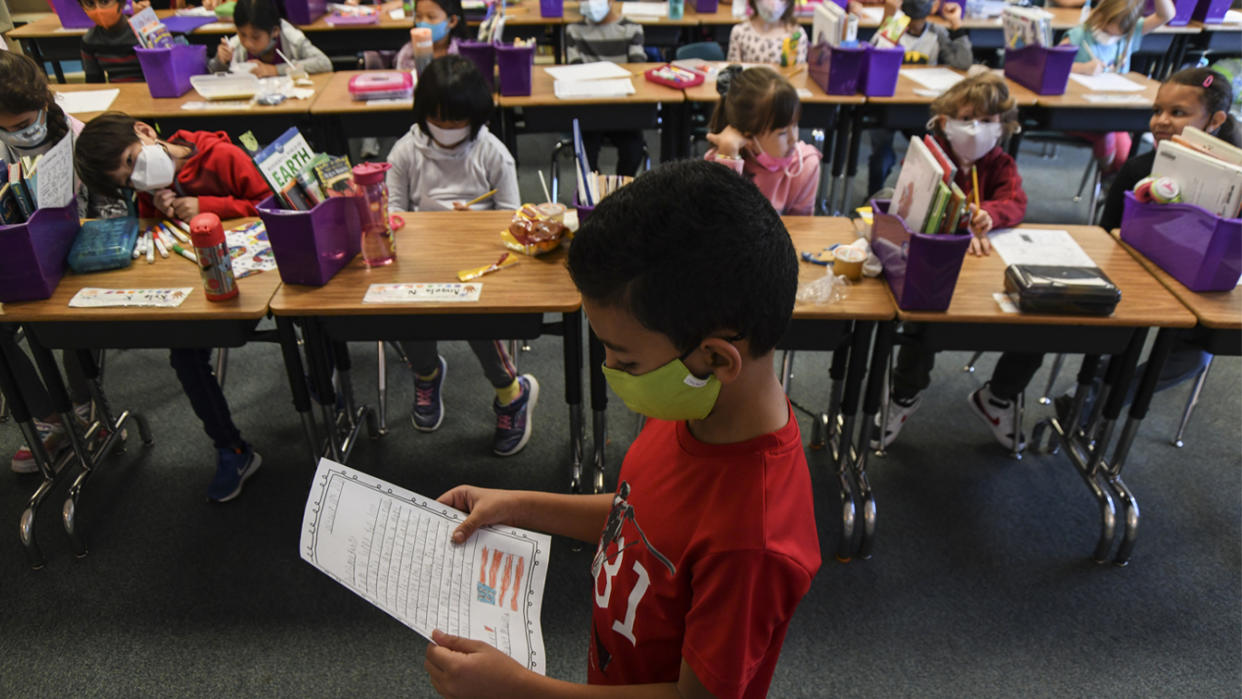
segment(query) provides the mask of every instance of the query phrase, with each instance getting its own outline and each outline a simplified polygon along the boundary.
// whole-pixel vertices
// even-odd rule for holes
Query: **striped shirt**
[[[128,22],[122,19],[117,26],[110,30],[97,26],[92,26],[83,37],[80,50],[85,76],[86,83],[121,82],[144,82],[144,77],[134,49],[139,42]]]
[[[603,24],[591,24],[586,22],[571,24],[566,27],[566,45],[568,64],[601,61],[610,61],[616,63],[639,62],[645,61],[644,44],[644,35],[642,26],[622,17],[619,21]]]

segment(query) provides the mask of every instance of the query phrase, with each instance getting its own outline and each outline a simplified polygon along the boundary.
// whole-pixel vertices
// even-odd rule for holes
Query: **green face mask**
[[[722,385],[714,374],[705,379],[700,379],[693,375],[680,358],[676,358],[659,368],[640,375],[634,375],[604,366],[602,371],[610,387],[632,411],[652,418],[666,420],[680,420],[703,419],[712,412]]]

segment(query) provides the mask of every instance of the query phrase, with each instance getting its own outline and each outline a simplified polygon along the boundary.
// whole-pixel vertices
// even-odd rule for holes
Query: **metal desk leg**
[[[871,557],[874,540],[876,517],[876,504],[866,471],[868,455],[870,451],[870,440],[882,401],[887,404],[887,395],[885,391],[885,372],[891,351],[896,324],[892,322],[883,322],[878,324],[868,372],[863,408],[862,424],[859,431],[859,441],[854,468],[855,481],[858,487],[857,495],[860,502],[863,522],[857,555],[865,560]]]
[[[1042,420],[1033,429],[1031,444],[1034,451],[1046,453],[1056,453],[1059,449],[1059,437],[1072,438],[1080,433],[1079,424],[1085,403],[1094,383],[1100,359],[1100,355],[1085,355],[1077,377],[1077,386],[1069,412],[1063,419],[1059,417]],[[1047,447],[1041,447],[1045,433],[1050,430],[1054,433]]]
[[[279,341],[287,376],[290,385],[294,407],[300,417],[310,454],[312,468],[317,464],[320,454],[319,442],[312,414],[306,376],[298,349],[296,336],[291,318],[277,315],[276,320]]]
[[[385,341],[377,341],[377,382],[378,436],[386,435],[388,431],[387,424],[386,367]]]
[[[841,405],[842,424],[838,439],[838,452],[836,462],[836,470],[841,490],[842,510],[842,532],[838,543],[837,560],[847,562],[852,558],[854,550],[853,542],[857,510],[853,495],[852,466],[853,451],[851,441],[855,426],[863,376],[866,370],[875,322],[855,322],[851,338],[847,371]]]
[[[328,356],[326,341],[319,323],[313,318],[303,318],[303,334],[312,383],[320,406],[320,413],[328,439],[329,452],[334,461],[342,462],[342,449],[339,439],[335,409],[336,397],[331,378],[332,368]]]
[[[31,497],[19,520],[19,535],[29,563],[34,569],[41,569],[45,564],[45,560],[37,543],[35,526],[37,510],[55,485],[56,471],[53,467],[38,435],[24,399],[19,392],[7,356],[0,351],[0,387],[8,401],[13,419],[18,425],[35,460],[43,479],[39,486]]]
[[[1158,333],[1130,410],[1129,416],[1120,436],[1111,466],[1107,468],[1106,477],[1115,494],[1118,501],[1124,507],[1122,520],[1124,524],[1123,538],[1113,559],[1114,565],[1126,566],[1133,550],[1140,518],[1139,508],[1135,498],[1121,479],[1121,472],[1138,429],[1147,412],[1160,374],[1171,350],[1172,342],[1177,331],[1165,328]],[[1125,394],[1125,386],[1117,392]]]
[[[829,371],[830,385],[829,401],[825,413],[813,417],[810,447],[817,450],[827,444],[833,447],[833,458],[837,459],[836,438],[840,433],[841,402],[844,385],[843,380],[846,374],[846,366],[849,359],[848,346],[842,346],[833,352]]]
[[[601,368],[604,362],[604,348],[600,341],[588,327],[588,357],[591,382],[591,400],[593,415],[593,446],[594,456],[593,493],[605,493],[605,466],[607,387]]]
[[[857,171],[862,128],[863,109],[859,106],[851,107],[850,125],[846,131],[850,137],[849,142],[841,204],[839,211],[848,215],[853,183]],[[867,197],[872,193],[868,192]]]
[[[582,474],[584,454],[585,430],[582,408],[582,315],[580,309],[563,314],[563,353],[565,377],[565,399],[569,409],[571,472],[570,492],[575,494],[582,493]]]
[[[335,375],[339,384],[339,391],[342,401],[342,411],[348,432],[342,443],[342,456],[348,460],[356,443],[360,432],[365,425],[369,437],[373,439],[378,438],[378,429],[373,411],[366,405],[356,406],[352,385],[352,364],[347,343],[334,341],[330,343],[332,350],[332,358],[335,364]]]

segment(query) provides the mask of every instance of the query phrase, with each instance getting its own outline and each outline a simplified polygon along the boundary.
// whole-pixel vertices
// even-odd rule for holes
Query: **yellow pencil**
[[[486,199],[490,197],[496,193],[497,189],[493,189],[464,204],[465,207],[469,207]]]
[[[977,208],[980,206],[980,196],[977,172],[976,166],[972,165],[972,185],[974,202]]]

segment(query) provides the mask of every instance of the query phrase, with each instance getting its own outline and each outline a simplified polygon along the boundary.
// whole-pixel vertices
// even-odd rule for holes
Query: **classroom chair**
[[[1210,355],[1196,376],[1191,392],[1179,423],[1177,431],[1172,443],[1176,447],[1181,449],[1184,445],[1183,437],[1192,413],[1198,402],[1209,371],[1214,360],[1214,355]]]
[[[551,171],[550,193],[552,201],[559,201],[559,173],[561,156],[565,152],[573,153],[573,139],[562,139],[554,146],[551,158]],[[649,149],[644,141],[643,150],[643,161],[640,171],[652,169]]]
[[[678,47],[675,53],[676,60],[697,59],[707,61],[724,61],[726,57],[723,49],[719,43],[714,41],[705,41],[688,44]]]

